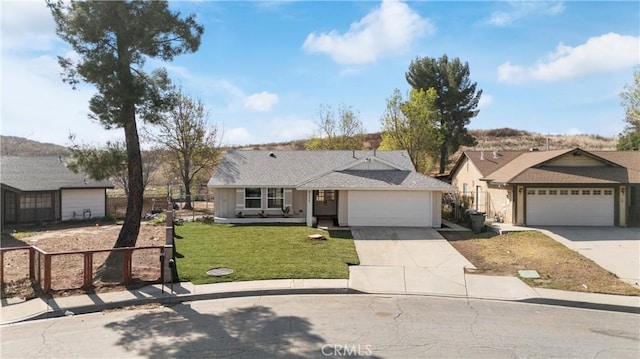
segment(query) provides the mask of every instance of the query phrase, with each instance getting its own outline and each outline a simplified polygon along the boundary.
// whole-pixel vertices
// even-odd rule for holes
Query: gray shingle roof
[[[262,151],[232,150],[227,152],[216,169],[208,185],[212,187],[298,187],[304,184],[304,188],[316,185],[334,189],[343,188],[375,188],[436,189],[449,188],[445,183],[417,173],[406,151],[327,151]],[[339,170],[373,156],[401,168],[400,170]]]
[[[298,187],[300,189],[362,189],[374,189],[429,190],[453,190],[452,186],[436,179],[412,171],[392,170],[347,170],[332,172],[326,175],[309,181]]]
[[[21,157],[3,156],[0,160],[0,183],[23,191],[42,191],[57,190],[67,188],[113,188],[111,181],[95,181],[91,179],[86,175],[82,173],[75,173],[65,167],[64,159],[56,156],[36,157]]]

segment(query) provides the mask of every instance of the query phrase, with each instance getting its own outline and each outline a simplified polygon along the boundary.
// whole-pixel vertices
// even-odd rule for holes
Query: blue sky
[[[404,75],[411,61],[417,57],[457,57],[469,63],[472,78],[483,91],[479,115],[471,121],[470,128],[484,129],[510,127],[548,134],[570,134],[583,133],[615,136],[622,130],[624,113],[618,95],[625,84],[631,82],[633,70],[640,62],[640,3],[635,1],[615,2],[572,1],[532,2],[513,1],[487,2],[428,1],[412,2],[391,1],[321,2],[299,1],[263,2],[225,2],[200,1],[196,2],[170,2],[170,8],[186,13],[195,13],[206,29],[198,53],[180,56],[170,63],[149,61],[146,68],[165,66],[175,82],[181,84],[186,92],[201,99],[210,111],[210,121],[222,129],[224,144],[248,144],[284,141],[309,137],[315,132],[320,105],[351,106],[358,112],[368,132],[379,131],[386,100],[397,87],[405,93],[409,88]],[[87,118],[88,100],[95,89],[86,85],[75,91],[61,81],[56,56],[74,56],[69,46],[57,39],[50,15],[42,1],[2,1],[1,81],[2,85],[1,134],[26,137],[39,141],[68,145],[68,133],[74,133],[81,142],[99,144],[122,137],[122,129],[107,131]]]

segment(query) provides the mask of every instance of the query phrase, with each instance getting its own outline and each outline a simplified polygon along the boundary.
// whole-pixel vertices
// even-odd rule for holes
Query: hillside
[[[43,143],[20,137],[10,136],[0,136],[1,156],[36,156],[59,155],[65,155],[69,154],[67,147],[49,143]]]
[[[526,131],[508,128],[481,130],[472,130],[468,131],[477,139],[478,146],[462,148],[460,152],[464,150],[528,150],[532,148],[537,148],[541,150],[547,149],[547,139],[549,139],[549,149],[557,149],[579,147],[586,150],[615,150],[617,142],[617,137],[605,137],[597,135],[545,135]],[[304,149],[305,140],[296,140],[296,141],[238,146],[233,148],[259,150],[299,150]],[[381,133],[369,133],[366,137],[363,147],[369,149],[374,149],[379,147],[381,140]]]

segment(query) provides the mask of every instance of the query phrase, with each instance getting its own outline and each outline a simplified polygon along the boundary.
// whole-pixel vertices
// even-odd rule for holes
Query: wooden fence
[[[77,278],[72,278],[61,287],[56,288],[56,290],[82,289],[89,290],[95,286],[96,282],[94,278],[94,259],[96,254],[104,253],[105,257],[119,252],[122,256],[120,272],[120,280],[116,280],[116,284],[125,285],[130,284],[134,278],[133,271],[134,267],[132,259],[135,252],[140,251],[157,251],[157,271],[152,271],[158,274],[156,278],[144,280],[146,282],[159,283],[165,281],[166,270],[167,264],[161,261],[165,254],[167,258],[171,257],[172,248],[170,244],[163,246],[137,247],[116,248],[97,250],[88,250],[48,253],[35,246],[29,246],[6,248],[0,248],[0,283],[5,283],[4,262],[6,253],[14,251],[28,251],[29,272],[28,276],[31,281],[40,287],[43,293],[48,295],[52,290],[52,261],[56,258],[63,256],[82,256],[82,273],[81,280],[77,282]],[[73,272],[71,265],[60,269],[66,273],[72,272],[71,277],[79,275]],[[67,284],[74,283],[82,283],[80,287]]]

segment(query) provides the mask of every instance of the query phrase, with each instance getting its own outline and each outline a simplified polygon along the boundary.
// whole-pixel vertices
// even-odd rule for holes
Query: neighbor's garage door
[[[540,188],[540,189],[527,189],[526,206],[526,225],[599,226],[614,226],[614,202],[613,189],[573,188]]]
[[[348,214],[348,226],[432,226],[432,197],[431,192],[427,191],[349,191],[347,208]]]

